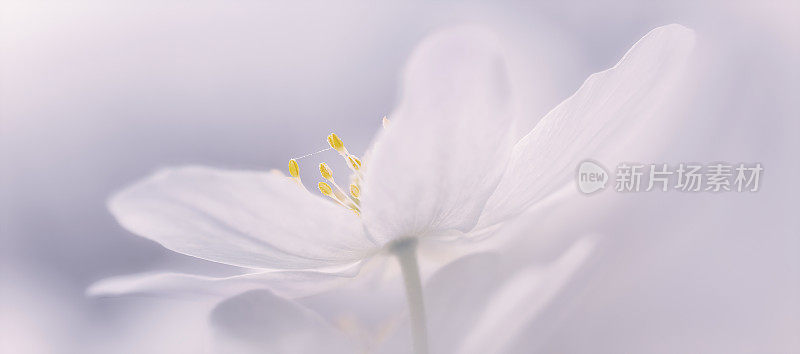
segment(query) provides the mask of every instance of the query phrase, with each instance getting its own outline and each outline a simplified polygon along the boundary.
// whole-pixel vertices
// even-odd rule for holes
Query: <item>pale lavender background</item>
[[[670,352],[800,353],[800,250],[797,215],[797,169],[799,27],[797,2],[644,2],[622,1],[384,3],[354,1],[309,3],[240,1],[166,2],[76,1],[55,2],[3,1],[0,10],[0,229],[2,239],[0,265],[0,342],[16,352],[190,351],[180,334],[203,317],[177,303],[154,299],[91,300],[82,295],[88,284],[109,275],[163,269],[225,273],[226,269],[172,253],[119,227],[103,206],[108,194],[160,167],[188,163],[257,169],[283,168],[288,158],[324,148],[324,135],[335,129],[355,151],[362,151],[396,100],[399,70],[414,44],[434,29],[454,24],[479,23],[494,29],[513,49],[517,67],[526,69],[516,78],[525,89],[519,95],[532,122],[574,91],[588,75],[612,65],[638,38],[656,26],[676,22],[694,28],[700,37],[688,87],[670,111],[675,122],[665,148],[654,152],[655,162],[706,161],[761,162],[766,169],[759,194],[645,194],[578,199],[539,222],[550,234],[567,238],[591,232],[604,235],[590,270],[581,273],[530,329],[531,336],[518,340],[518,350],[567,353]],[[156,322],[162,333],[152,333]]]

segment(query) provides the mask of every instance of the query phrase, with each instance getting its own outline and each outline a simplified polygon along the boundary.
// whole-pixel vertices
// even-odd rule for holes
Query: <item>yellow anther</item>
[[[290,175],[295,178],[299,177],[299,167],[297,162],[295,159],[291,159],[290,158],[288,167]]]
[[[351,211],[353,211],[355,215],[360,217],[360,212],[356,209],[351,209]]]
[[[329,196],[333,196],[333,190],[331,186],[324,182],[318,182],[318,187],[320,191],[323,195]]]
[[[349,193],[335,182],[332,169],[325,163],[319,163],[319,169],[320,173],[327,182],[318,182],[318,188],[322,194],[332,199],[338,204],[357,213],[360,213],[360,186],[363,178],[361,170],[363,166],[361,161],[358,157],[349,154],[342,141],[336,134],[332,133],[327,136],[327,140],[332,149],[335,149],[347,162],[349,166],[354,172],[350,178],[353,184],[349,186]],[[302,188],[305,189],[299,176],[299,167],[297,159],[290,159],[288,168],[293,180]],[[329,149],[325,149],[317,152],[321,152]],[[303,156],[303,157],[313,155],[313,154]]]
[[[382,119],[382,124],[383,128],[387,128],[388,127],[390,123],[389,119],[385,116]]]
[[[328,137],[327,139],[330,146],[337,151],[341,153],[345,152],[344,147],[342,140],[334,133],[331,133]]]
[[[327,180],[332,181],[333,179],[333,172],[326,163],[320,163],[319,165],[319,169],[322,176]]]
[[[350,154],[347,158],[349,164],[352,169],[356,171],[360,170],[362,164],[360,160],[356,157]]]

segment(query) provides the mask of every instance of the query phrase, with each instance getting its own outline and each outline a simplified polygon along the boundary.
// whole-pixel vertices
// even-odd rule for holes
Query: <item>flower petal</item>
[[[467,255],[447,264],[436,271],[425,283],[423,292],[427,321],[429,347],[430,353],[456,353],[458,342],[463,341],[466,333],[477,325],[481,311],[490,300],[492,293],[503,284],[502,258],[498,253],[484,252]],[[402,306],[405,316],[386,341],[379,343],[379,353],[406,353],[412,347],[411,329],[406,306]]]
[[[203,259],[244,267],[272,269],[307,269],[334,266],[354,262],[366,256],[376,245],[365,236],[361,222],[351,213],[301,189],[288,178],[264,172],[221,170],[203,167],[183,167],[163,170],[116,194],[109,202],[109,208],[120,224],[133,233],[151,239],[174,251]]]
[[[99,297],[111,297],[127,295],[138,295],[186,298],[217,297],[226,297],[252,289],[267,288],[279,295],[292,298],[310,295],[329,289],[350,278],[354,277],[360,269],[360,262],[352,266],[343,268],[337,272],[299,271],[276,271],[252,273],[226,277],[213,277],[197,275],[174,273],[146,273],[112,277],[101,280],[91,285],[86,292],[88,296]]]
[[[654,111],[660,100],[664,97],[692,49],[694,42],[694,31],[679,25],[669,25],[654,29],[635,44],[613,68],[591,75],[576,93],[547,114],[532,131],[515,145],[506,172],[496,190],[487,203],[477,229],[489,227],[521,212],[571,182],[576,167],[581,160],[593,157],[597,150],[610,143],[612,133],[619,134],[639,119],[644,119]]]
[[[496,39],[490,34],[480,29],[469,27],[441,32],[425,40],[412,54],[404,73],[402,102],[390,117],[391,123],[376,140],[369,161],[363,197],[363,218],[372,234],[382,240],[452,229],[459,230],[471,229],[490,194],[498,182],[510,150],[512,121],[510,110],[510,101],[504,60]]]
[[[560,292],[573,276],[587,262],[595,247],[595,237],[589,236],[576,241],[555,260],[546,264],[527,265],[521,268],[518,262],[508,260],[505,254],[481,253],[466,256],[443,267],[426,282],[424,291],[431,353],[503,353],[512,342]],[[390,340],[383,344],[381,353],[401,353],[408,346],[410,329],[407,319]]]
[[[313,312],[291,301],[277,296],[265,290],[253,290],[223,301],[215,307],[210,316],[211,322],[218,333],[217,339],[220,352],[252,353],[349,353],[358,352],[356,344],[347,338],[343,332],[333,327]]]
[[[586,262],[596,245],[591,236],[576,242],[555,261],[545,266],[531,266],[516,273],[494,292],[482,309],[481,314],[474,320],[475,326],[462,334],[465,340],[461,344],[459,353],[489,353],[506,352],[506,348],[543,309],[554,299],[573,276]]]
[[[452,352],[456,349],[455,344],[458,340],[464,340],[464,335],[479,324],[481,309],[489,302],[494,291],[502,285],[503,277],[500,268],[501,260],[499,255],[488,253],[480,253],[467,256],[447,265],[434,274],[432,278],[427,281],[425,289],[426,307],[429,311],[428,326],[430,333],[430,344],[432,353],[443,353]]]

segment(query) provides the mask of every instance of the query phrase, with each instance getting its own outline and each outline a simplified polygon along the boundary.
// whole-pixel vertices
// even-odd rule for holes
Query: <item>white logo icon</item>
[[[577,184],[580,191],[585,194],[590,194],[600,190],[604,189],[609,178],[607,172],[602,166],[595,162],[590,160],[585,160],[579,166],[577,172]]]

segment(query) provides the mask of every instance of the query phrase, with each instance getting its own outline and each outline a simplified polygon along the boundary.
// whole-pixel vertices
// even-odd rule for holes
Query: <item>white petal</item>
[[[365,236],[360,220],[348,211],[301,189],[288,178],[265,172],[221,170],[202,167],[184,167],[163,170],[123,190],[110,200],[109,208],[120,223],[131,232],[155,241],[174,251],[203,259],[250,268],[281,269],[306,269],[333,266],[354,262],[366,256],[376,245]]]
[[[343,332],[331,326],[315,313],[293,302],[274,295],[267,290],[253,290],[226,300],[217,305],[210,315],[211,322],[217,330],[218,351],[223,352],[250,353],[353,353],[359,351],[354,343],[347,338]]]
[[[102,297],[111,297],[127,295],[139,295],[184,298],[217,297],[226,297],[248,290],[260,288],[267,288],[284,297],[301,297],[317,293],[332,288],[356,275],[360,267],[360,263],[349,267],[343,268],[337,272],[300,271],[274,271],[245,274],[227,277],[213,277],[197,275],[174,273],[149,273],[120,276],[103,279],[91,285],[87,291],[87,296]]]
[[[382,240],[447,230],[468,230],[473,227],[487,199],[499,180],[511,147],[511,128],[510,101],[504,60],[495,37],[482,30],[470,27],[441,32],[425,40],[413,53],[404,72],[402,102],[390,117],[391,123],[377,139],[368,162],[366,182],[363,193],[363,217],[371,233]]]
[[[551,263],[543,265],[535,265],[520,269],[505,269],[512,265],[503,256],[493,253],[472,254],[450,263],[435,273],[425,284],[424,292],[431,353],[497,353],[510,344],[517,334],[524,330],[551,301],[578,270],[584,265],[594,249],[595,242],[593,237],[586,237],[576,242]],[[383,345],[381,352],[400,353],[408,346],[410,329],[407,319],[391,339]]]
[[[426,284],[424,291],[428,313],[428,324],[430,343],[432,353],[452,353],[458,340],[464,340],[464,336],[473,328],[479,325],[481,311],[490,300],[493,292],[501,286],[503,278],[500,269],[500,256],[489,253],[485,253],[467,256],[452,263],[439,270]]]
[[[614,68],[591,75],[576,93],[547,114],[532,131],[515,145],[511,159],[502,180],[488,202],[477,228],[488,227],[517,214],[573,181],[575,169],[580,161],[594,157],[598,150],[612,144],[635,123],[644,119],[653,112],[670,87],[692,49],[694,42],[694,31],[678,25],[670,25],[654,29],[635,44]],[[613,134],[617,134],[615,139],[608,138]]]
[[[425,283],[423,291],[427,321],[429,348],[431,353],[454,353],[459,341],[464,340],[464,335],[477,325],[481,311],[490,300],[492,293],[502,285],[501,256],[493,253],[477,253],[463,257],[448,264],[436,271]],[[386,341],[380,344],[380,353],[407,353],[412,345],[411,330],[406,307],[404,303],[401,308],[405,313],[404,319]]]
[[[594,241],[590,238],[584,238],[573,245],[561,256],[554,262],[545,266],[533,266],[522,270],[515,274],[496,291],[492,295],[489,302],[482,308],[482,312],[473,323],[477,324],[467,332],[462,333],[465,339],[461,344],[459,353],[491,353],[504,352],[505,347],[547,306],[588,259],[594,248]]]

